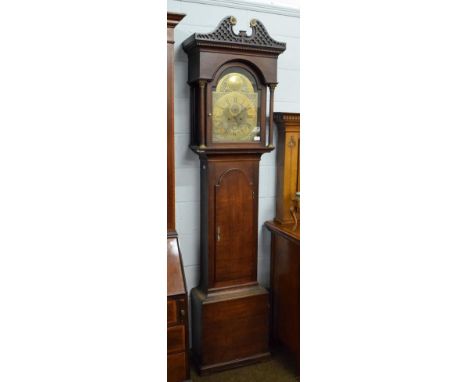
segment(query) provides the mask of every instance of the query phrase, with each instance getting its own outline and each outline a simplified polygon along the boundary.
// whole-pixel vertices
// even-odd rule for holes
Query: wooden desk
[[[268,221],[264,224],[271,233],[271,258],[270,273],[272,328],[271,332],[273,345],[279,346],[283,347],[293,354],[295,360],[297,372],[299,375],[300,347],[300,341],[299,337],[300,327],[300,225],[294,230],[294,224],[282,224],[272,221]]]

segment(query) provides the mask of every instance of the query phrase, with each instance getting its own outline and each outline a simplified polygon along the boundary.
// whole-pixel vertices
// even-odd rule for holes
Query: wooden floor
[[[192,368],[191,377],[192,382],[276,382],[296,382],[299,380],[295,375],[292,360],[284,354],[275,354],[271,359],[252,365],[238,368],[201,377]]]

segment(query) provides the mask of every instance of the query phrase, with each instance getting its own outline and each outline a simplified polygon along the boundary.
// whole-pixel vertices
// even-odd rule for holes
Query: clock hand
[[[239,119],[241,116],[244,117],[246,112],[246,108],[244,107],[242,107],[240,112],[239,112],[235,118],[236,120],[236,122],[239,126]]]

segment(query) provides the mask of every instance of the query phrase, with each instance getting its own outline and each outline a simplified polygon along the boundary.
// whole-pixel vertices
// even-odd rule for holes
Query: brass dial
[[[212,132],[214,142],[254,142],[260,140],[258,122],[258,95],[249,79],[244,74],[233,72],[222,77],[213,93]]]

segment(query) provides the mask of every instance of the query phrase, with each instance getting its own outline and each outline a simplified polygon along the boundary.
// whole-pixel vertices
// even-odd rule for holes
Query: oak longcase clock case
[[[192,353],[199,372],[203,373],[237,366],[257,361],[269,356],[268,336],[269,308],[268,291],[257,283],[258,198],[259,162],[262,154],[273,150],[273,113],[274,91],[277,84],[277,57],[287,46],[271,38],[261,22],[254,19],[250,21],[251,33],[241,31],[237,34],[232,30],[237,21],[232,15],[223,19],[212,33],[195,33],[182,44],[188,56],[188,83],[190,87],[191,109],[191,149],[200,157],[201,215],[201,268],[199,285],[191,291],[192,321]]]

